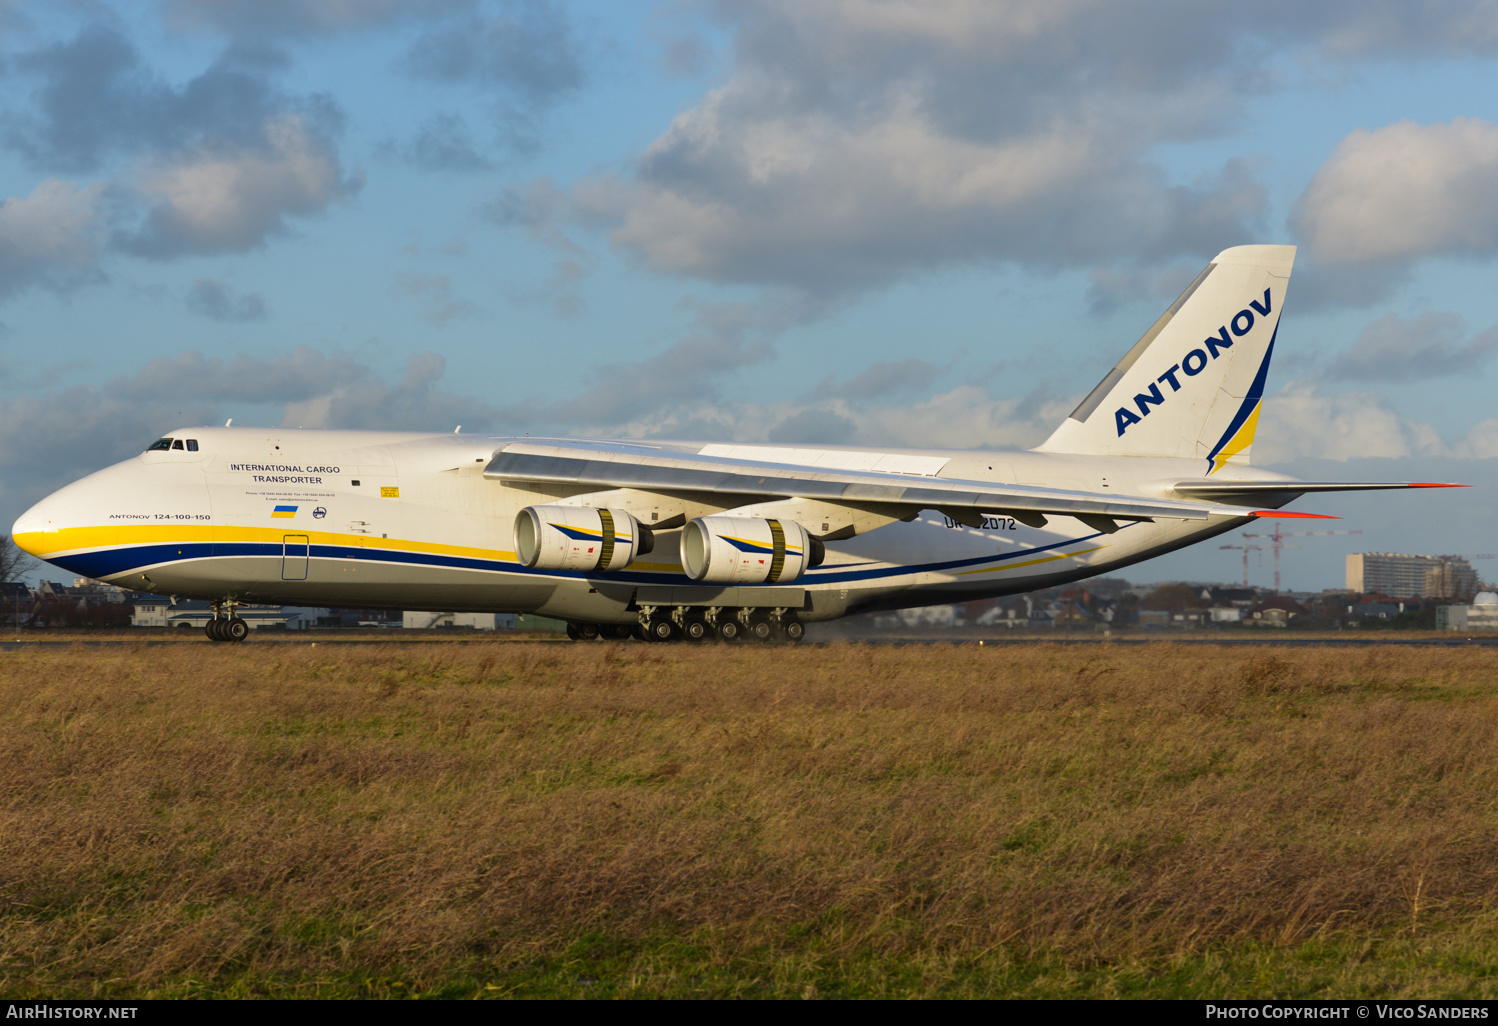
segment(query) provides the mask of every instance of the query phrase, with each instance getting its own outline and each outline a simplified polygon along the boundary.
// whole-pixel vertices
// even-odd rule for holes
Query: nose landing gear
[[[230,601],[215,604],[214,618],[209,621],[205,629],[206,637],[215,642],[242,642],[246,639],[250,629],[248,623],[234,612],[234,603]]]

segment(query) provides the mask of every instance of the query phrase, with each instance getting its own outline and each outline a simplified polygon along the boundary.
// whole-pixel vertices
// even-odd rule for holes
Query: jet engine
[[[824,557],[823,543],[812,538],[800,524],[793,521],[714,515],[694,519],[686,524],[681,536],[681,561],[687,575],[700,582],[720,584],[788,583],[797,579],[809,568],[820,565]]]
[[[514,529],[515,549],[521,564],[542,570],[603,571],[624,569],[634,558],[652,551],[653,534],[625,510],[557,505],[540,505],[523,508],[517,516]]]

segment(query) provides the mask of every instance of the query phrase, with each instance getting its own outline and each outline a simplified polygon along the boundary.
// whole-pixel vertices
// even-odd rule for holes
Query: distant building
[[[1467,559],[1457,556],[1429,556],[1387,553],[1359,553],[1346,556],[1346,581],[1348,590],[1362,594],[1375,594],[1398,598],[1424,597],[1453,598],[1469,596],[1476,590],[1477,576]]]
[[[212,604],[203,600],[181,600],[174,602],[166,596],[144,594],[136,596],[130,625],[138,627],[187,628],[205,628],[214,615]],[[287,627],[287,617],[279,606],[242,604],[235,607],[235,615],[245,620],[250,629],[281,628]]]
[[[466,613],[407,611],[403,613],[403,627],[408,629],[461,628],[494,631],[500,626],[501,615],[492,613]],[[513,626],[514,616],[509,616],[510,623],[505,626]]]
[[[1445,605],[1437,607],[1436,616],[1437,629],[1461,631],[1472,630],[1498,630],[1498,595],[1491,592],[1483,592],[1478,594],[1471,605]]]

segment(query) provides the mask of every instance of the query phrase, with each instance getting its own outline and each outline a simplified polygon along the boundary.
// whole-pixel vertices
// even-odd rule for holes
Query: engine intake
[[[708,583],[735,584],[784,583],[798,579],[809,568],[820,565],[824,554],[823,547],[798,522],[715,515],[694,519],[686,524],[681,537],[681,558],[684,571],[695,580]]]
[[[522,565],[543,570],[602,571],[622,569],[638,556],[649,552],[653,546],[653,535],[630,514],[620,509],[541,505],[523,508],[517,516],[514,529],[514,542],[517,555]]]

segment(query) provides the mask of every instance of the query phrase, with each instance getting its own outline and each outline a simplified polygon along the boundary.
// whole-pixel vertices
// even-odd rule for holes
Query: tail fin
[[[1248,463],[1281,310],[1296,250],[1294,246],[1251,245],[1231,248],[1220,253],[1037,451],[1067,453],[1204,458],[1208,475],[1232,459]]]

